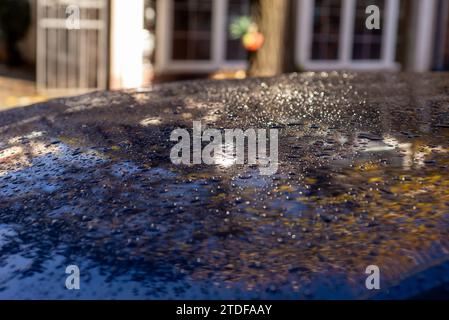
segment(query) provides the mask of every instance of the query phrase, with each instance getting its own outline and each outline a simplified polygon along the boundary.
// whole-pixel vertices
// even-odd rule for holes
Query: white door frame
[[[296,36],[296,64],[301,67],[308,70],[352,69],[355,70],[373,70],[382,69],[399,70],[399,64],[395,62],[397,32],[399,13],[399,0],[385,0],[386,5],[384,13],[384,25],[380,27],[384,28],[382,40],[381,57],[379,60],[352,60],[352,50],[356,0],[343,0],[341,18],[339,56],[338,60],[311,60],[314,7],[314,0],[298,0],[297,11]]]
[[[174,14],[173,5],[173,0],[157,1],[156,47],[156,60],[155,69],[157,73],[173,73],[178,72],[201,73],[214,71],[221,68],[234,69],[241,69],[247,67],[247,62],[243,60],[234,60],[236,61],[226,60],[225,56],[227,39],[227,25],[228,0],[213,0],[212,15],[211,60],[172,60],[173,21]]]

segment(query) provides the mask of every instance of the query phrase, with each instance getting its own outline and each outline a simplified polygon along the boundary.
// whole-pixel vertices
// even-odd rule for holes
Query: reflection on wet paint
[[[52,291],[65,264],[75,262],[91,273],[77,297],[197,298],[362,298],[371,296],[364,286],[366,265],[377,265],[382,269],[383,288],[403,282],[414,285],[414,294],[422,292],[414,277],[423,270],[433,270],[422,274],[431,283],[445,280],[443,274],[449,273],[444,263],[439,270],[428,267],[449,258],[449,156],[449,124],[446,75],[359,74],[330,72],[294,74],[273,78],[238,81],[210,81],[168,84],[145,91],[103,92],[55,101],[24,113],[9,111],[0,117],[0,275],[0,297],[68,297],[65,291]],[[173,166],[169,160],[170,132],[176,128],[190,128],[193,119],[215,128],[275,128],[279,130],[279,170],[274,176],[261,176],[255,165],[230,165],[225,160],[217,166]],[[393,297],[406,297],[413,292],[399,288]]]

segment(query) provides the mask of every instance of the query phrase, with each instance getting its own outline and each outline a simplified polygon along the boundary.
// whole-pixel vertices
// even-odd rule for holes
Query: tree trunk
[[[293,43],[286,45],[286,39],[288,39],[290,14],[292,5],[290,0],[255,0],[253,3],[253,19],[257,22],[260,31],[265,37],[264,45],[254,54],[250,58],[249,76],[272,76],[284,72],[288,54],[287,50],[293,50]]]

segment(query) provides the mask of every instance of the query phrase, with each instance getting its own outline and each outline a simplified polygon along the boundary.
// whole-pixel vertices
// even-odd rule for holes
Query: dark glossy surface
[[[407,298],[423,293],[448,281],[449,269],[444,262],[449,256],[449,74],[406,75],[397,74],[305,73],[272,78],[237,81],[204,81],[163,85],[152,89],[123,92],[103,92],[0,112],[0,298],[285,298],[368,298],[378,293],[380,297]],[[178,127],[192,128],[192,120],[200,120],[210,128],[279,128],[279,170],[275,176],[260,176],[256,166],[174,166],[169,159],[171,131]],[[365,268],[373,263],[381,268],[381,293],[365,290]],[[78,264],[81,270],[81,291],[65,290],[65,265]],[[390,293],[385,289],[400,284]]]

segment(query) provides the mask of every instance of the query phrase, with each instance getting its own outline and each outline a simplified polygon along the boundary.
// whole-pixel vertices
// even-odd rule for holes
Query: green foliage
[[[236,18],[235,18],[230,25],[229,30],[232,38],[234,39],[238,39],[242,37],[247,32],[250,27],[252,23],[251,17],[247,16],[241,16]]]
[[[0,0],[0,35],[8,41],[11,42],[15,42],[19,40],[24,37],[27,31],[31,21],[30,12],[30,5],[28,0]]]
[[[28,0],[0,0],[0,35],[6,44],[7,58],[7,63],[12,66],[20,65],[22,62],[21,54],[17,46],[17,42],[23,38],[26,34],[31,21],[30,8],[30,4]]]

